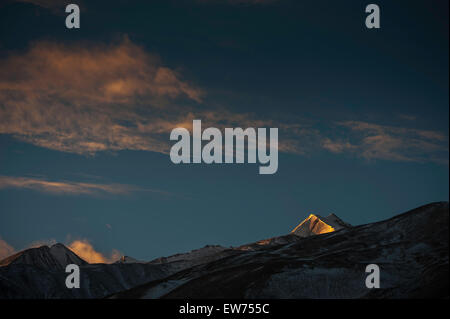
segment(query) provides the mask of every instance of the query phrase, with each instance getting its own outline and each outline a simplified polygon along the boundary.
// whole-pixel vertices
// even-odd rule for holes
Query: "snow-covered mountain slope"
[[[149,264],[165,264],[170,265],[171,269],[175,269],[178,271],[198,265],[206,263],[225,257],[230,249],[217,245],[206,245],[205,247],[198,249],[193,250],[189,252],[185,253],[176,254],[171,256],[158,258],[149,262]]]
[[[127,264],[89,264],[63,245],[58,243],[50,247],[46,246],[27,249],[0,261],[0,298],[100,298],[113,293],[124,290],[149,281],[163,278],[175,272],[165,265],[152,265],[140,264],[135,262]],[[68,264],[76,264],[80,266],[80,275],[81,289],[67,289],[65,285],[66,276],[65,269]]]
[[[108,295],[143,284],[147,282],[164,278],[174,273],[165,265],[153,265],[137,263],[125,264],[84,264],[80,266],[80,289],[68,289],[65,285],[65,281],[67,274],[64,270],[57,267],[51,267],[47,268],[23,263],[18,263],[0,267],[0,299],[11,299],[24,298],[28,299],[39,298],[102,298]]]
[[[145,261],[141,261],[129,256],[122,256],[116,263],[130,264],[131,263],[146,263]]]
[[[295,229],[304,229],[300,234],[292,233],[233,248],[209,246],[186,253],[161,258],[148,262],[140,261],[127,256],[113,264],[88,264],[63,245],[35,248],[26,250],[0,261],[0,298],[101,298],[107,296],[114,298],[331,298],[396,298],[419,297],[448,297],[448,272],[449,266],[448,233],[449,212],[448,201],[426,205],[382,222],[352,227],[332,214],[325,218],[315,215],[308,218]],[[81,289],[66,289],[65,283],[66,274],[63,269],[68,262],[80,265]],[[370,290],[365,287],[365,266],[372,263],[379,265],[381,272],[381,289]],[[334,231],[326,232],[327,227],[332,227]]]
[[[448,298],[449,246],[449,208],[448,202],[440,202],[421,207],[382,222],[346,228],[337,231],[303,238],[293,235],[289,237],[299,239],[277,245],[260,245],[260,249],[236,250],[224,258],[183,270],[162,280],[152,282],[109,296],[113,298],[359,298]],[[380,268],[380,289],[368,289],[364,283],[368,274],[364,271],[369,264],[377,264]]]
[[[344,222],[338,217],[333,214],[328,215],[327,217],[323,217],[319,215],[311,214],[303,221],[296,227],[292,231],[292,233],[298,236],[303,237],[327,233],[340,230],[346,228],[351,227],[351,225]]]
[[[27,249],[17,253],[5,259],[0,261],[0,266],[15,265],[24,264],[45,269],[64,269],[68,264],[85,265],[88,263],[82,259],[62,244],[58,243],[50,247],[46,246],[42,246],[40,247]]]
[[[278,236],[262,240],[252,243],[242,245],[232,249],[245,250],[253,250],[261,248],[263,246],[271,246],[291,243],[299,240],[299,237],[307,237],[321,234],[336,231],[347,228],[352,227],[350,224],[346,223],[334,214],[330,214],[325,218],[318,215],[311,214],[304,220],[287,235]]]
[[[262,240],[252,243],[242,245],[238,247],[233,248],[234,250],[249,251],[261,249],[261,248],[286,244],[297,241],[301,238],[293,234],[289,234],[287,235],[279,236],[266,239]]]
[[[0,267],[0,299],[16,299],[20,298],[31,299],[37,298],[41,299],[52,298],[102,298],[108,295],[143,284],[149,281],[158,280],[173,274],[165,265],[150,265],[136,263],[132,264],[89,264],[80,266],[80,289],[68,289],[65,285],[65,279],[68,274],[61,270],[50,270],[36,267],[25,264],[12,265]]]
[[[206,245],[205,247],[198,249],[193,250],[189,252],[184,253],[180,253],[165,257],[160,257],[150,261],[144,261],[138,260],[128,256],[123,256],[115,263],[127,264],[140,263],[144,264],[157,265],[165,265],[174,272],[194,266],[200,264],[209,262],[224,256],[225,255],[221,254],[229,249],[218,245]]]
[[[123,257],[113,264],[89,264],[80,258],[68,248],[61,244],[56,244],[50,247],[46,246],[27,249],[0,261],[0,299],[5,298],[101,298],[114,293],[137,286],[150,281],[162,279],[179,271],[196,265],[206,263],[222,257],[218,254],[226,249],[219,246],[209,246],[186,253],[160,258],[150,262],[141,261],[128,256]],[[81,281],[81,289],[66,289],[65,284],[65,268],[67,264],[76,264],[80,266]]]
[[[149,263],[168,263],[178,261],[185,261],[208,257],[209,256],[214,255],[227,249],[227,248],[223,247],[219,245],[206,245],[205,247],[198,249],[193,250],[189,252],[176,254],[168,257],[162,257],[155,259]]]

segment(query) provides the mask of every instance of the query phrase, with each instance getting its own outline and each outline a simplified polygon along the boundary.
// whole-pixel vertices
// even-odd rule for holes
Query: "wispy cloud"
[[[31,3],[35,5],[47,8],[61,8],[68,4],[64,1],[56,0],[15,0],[16,2]]]
[[[65,11],[65,7],[73,2],[61,0],[11,0],[9,1],[14,1],[16,2],[34,4],[33,5],[44,8],[49,9],[55,14],[58,15],[66,15]],[[79,9],[83,11],[85,7],[85,0],[78,0],[74,2],[81,8]]]
[[[322,141],[322,147],[327,150],[333,153],[342,153],[342,152],[355,150],[357,147],[356,145],[352,145],[351,143],[347,141],[343,141],[342,139],[334,140],[330,139],[329,137],[325,137]]]
[[[167,154],[170,148],[169,135],[172,128],[181,127],[191,128],[193,119],[201,119],[205,125],[217,127],[279,127],[285,124],[261,118],[252,114],[231,112],[224,109],[212,109],[200,104],[205,94],[204,90],[184,80],[178,72],[162,64],[160,59],[125,38],[120,42],[112,45],[79,43],[70,45],[64,45],[51,42],[36,42],[25,52],[10,56],[0,61],[0,134],[9,134],[21,140],[43,147],[59,151],[90,155],[104,151],[137,150],[158,152]],[[290,146],[283,149],[294,149]]]
[[[418,118],[414,115],[410,114],[406,114],[402,113],[403,114],[398,114],[398,117],[403,120],[410,121],[414,121]]]
[[[44,147],[57,150],[82,154],[93,154],[98,151],[127,149],[163,152],[167,151],[167,139],[161,139],[158,135],[176,125],[184,117],[175,100],[200,102],[204,91],[181,79],[178,72],[163,65],[159,58],[146,52],[126,38],[114,45],[88,44],[65,45],[49,42],[38,42],[31,46],[29,50],[21,54],[12,55],[0,61],[0,134],[10,134],[25,141]]]
[[[322,147],[333,153],[352,153],[369,160],[374,160],[378,159],[395,161],[412,162],[433,162],[441,164],[448,164],[449,155],[448,144],[448,136],[442,133],[437,131],[381,125],[359,121],[347,121],[337,123],[339,127],[349,131],[342,132],[343,137],[325,137],[322,141]]]
[[[126,195],[135,192],[151,192],[168,195],[166,192],[152,189],[146,189],[131,185],[121,184],[102,184],[66,181],[52,181],[40,178],[21,177],[9,176],[0,176],[0,189],[10,188],[27,189],[58,195],[89,195],[93,196],[105,194],[122,195]]]
[[[435,131],[396,127],[358,121],[340,122],[334,125],[292,119],[276,120],[256,114],[232,112],[224,108],[213,108],[203,105],[205,90],[186,80],[176,70],[164,65],[159,57],[148,52],[124,37],[120,42],[111,45],[79,43],[67,45],[50,42],[36,42],[27,51],[13,55],[0,60],[0,134],[8,134],[23,141],[54,150],[89,155],[106,151],[137,150],[168,153],[170,148],[169,135],[172,129],[178,127],[191,128],[193,119],[201,119],[203,127],[278,127],[280,132],[279,148],[281,152],[307,155],[324,149],[333,153],[347,153],[370,160],[378,159],[400,161],[448,163],[448,135]],[[65,182],[54,182],[39,180],[18,179],[8,181],[8,186],[25,187],[57,193],[126,193],[131,188],[113,185]]]

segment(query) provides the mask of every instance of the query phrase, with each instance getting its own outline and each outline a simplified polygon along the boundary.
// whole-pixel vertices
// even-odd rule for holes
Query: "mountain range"
[[[188,252],[149,261],[141,261],[125,255],[113,264],[89,264],[62,244],[26,249],[0,261],[0,299],[33,298],[263,298],[448,298],[448,272],[449,268],[448,241],[449,202],[438,202],[422,206],[384,221],[358,226],[352,226],[333,214],[324,217],[312,214],[287,234],[236,247],[226,247],[211,245]],[[65,285],[65,266],[73,263],[80,267],[80,289],[68,289]],[[368,289],[365,284],[367,274],[364,268],[370,264],[377,264],[380,270],[380,289]]]

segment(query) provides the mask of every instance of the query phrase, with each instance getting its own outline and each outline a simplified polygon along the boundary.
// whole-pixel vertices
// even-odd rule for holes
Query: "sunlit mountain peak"
[[[313,235],[323,234],[339,230],[345,228],[351,227],[351,225],[342,221],[341,219],[334,214],[331,214],[326,217],[314,214],[310,214],[309,216],[290,232],[301,237],[307,237]]]

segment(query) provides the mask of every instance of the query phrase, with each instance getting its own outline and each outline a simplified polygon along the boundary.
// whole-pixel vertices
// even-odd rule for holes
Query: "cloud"
[[[46,193],[61,195],[100,195],[104,194],[125,195],[135,192],[141,191],[148,192],[155,192],[163,195],[168,193],[156,190],[140,188],[132,185],[120,184],[100,184],[79,182],[67,181],[51,181],[39,178],[20,177],[8,176],[0,176],[0,189],[9,188],[29,189]]]
[[[333,153],[341,153],[345,151],[353,150],[357,147],[356,146],[351,144],[347,141],[337,140],[333,140],[327,137],[322,140],[322,147],[327,150]]]
[[[57,0],[14,0],[17,2],[32,3],[32,4],[46,8],[61,8],[68,4],[68,2]]]
[[[160,135],[184,119],[182,109],[175,101],[199,103],[204,91],[183,80],[178,72],[163,65],[159,58],[146,52],[126,38],[117,43],[109,45],[99,44],[79,44],[67,45],[43,41],[34,43],[26,52],[9,56],[0,61],[0,134],[9,134],[19,139],[39,146],[61,151],[82,154],[94,154],[99,151],[136,150],[167,152],[167,138],[162,139]]]
[[[29,3],[43,8],[50,9],[54,14],[61,15],[66,15],[65,11],[65,7],[73,2],[61,0],[9,0],[12,1],[24,3]],[[79,9],[83,11],[85,7],[85,1],[83,0],[78,0],[74,2],[81,8]]]
[[[95,250],[93,246],[89,242],[89,241],[85,239],[76,240],[69,244],[68,247],[70,249],[81,258],[90,263],[112,263],[118,260],[123,254],[119,251],[114,249],[111,253],[107,256]]]
[[[0,237],[0,260],[1,260],[15,253],[16,252],[15,249]]]
[[[45,41],[36,42],[23,52],[14,54],[0,60],[0,134],[8,134],[22,141],[54,150],[92,156],[99,152],[114,152],[122,150],[135,150],[156,152],[168,154],[171,146],[169,135],[172,129],[178,127],[191,128],[193,119],[201,119],[203,127],[279,127],[279,152],[307,155],[323,149],[335,154],[346,153],[370,160],[382,159],[395,161],[448,163],[448,136],[436,131],[387,126],[359,121],[340,122],[335,125],[320,126],[316,123],[292,119],[277,120],[250,113],[236,113],[223,108],[207,108],[202,104],[206,94],[203,89],[184,79],[180,72],[163,64],[159,57],[149,53],[126,37],[114,44],[83,43],[63,44]],[[60,181],[48,181],[40,179],[2,177],[0,187],[17,187],[34,189],[59,194],[96,194],[101,193],[124,194],[137,189],[131,186]]]
[[[86,239],[79,239],[71,242],[66,246],[70,249],[81,258],[90,263],[112,263],[116,261],[123,255],[119,250],[113,249],[110,254],[106,255],[102,253],[95,250],[92,244]],[[10,256],[17,252],[15,249],[0,237],[0,260]],[[37,248],[43,246],[51,246],[57,243],[54,239],[49,240],[42,240],[34,241],[24,249]]]
[[[408,121],[414,121],[418,118],[416,116],[409,114],[400,114],[397,116],[401,119]]]
[[[94,156],[97,152],[128,150],[150,151],[168,154],[171,146],[169,138],[170,131],[177,127],[191,128],[193,119],[201,119],[205,127],[278,127],[287,133],[287,138],[280,142],[280,150],[299,154],[304,152],[297,141],[307,131],[297,125],[289,125],[269,119],[261,119],[256,114],[231,112],[225,109],[206,109],[200,105],[205,94],[204,90],[184,80],[178,72],[164,65],[157,56],[148,53],[125,37],[119,42],[111,45],[78,43],[67,45],[44,41],[36,42],[27,50],[0,60],[0,134],[8,134],[18,139],[38,146],[60,151]],[[35,187],[56,189],[93,189],[85,185],[67,185],[57,188],[56,184],[34,182]]]
[[[347,138],[333,138],[325,137],[322,141],[322,147],[327,150],[334,153],[341,153],[348,152],[369,160],[374,160],[378,159],[385,160],[409,162],[432,162],[440,164],[448,164],[448,136],[438,131],[424,130],[413,128],[407,128],[381,125],[359,121],[347,121],[341,122],[337,125],[346,130],[343,134]]]

